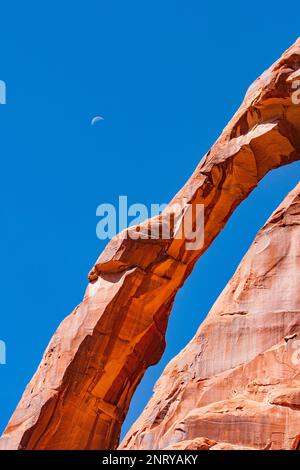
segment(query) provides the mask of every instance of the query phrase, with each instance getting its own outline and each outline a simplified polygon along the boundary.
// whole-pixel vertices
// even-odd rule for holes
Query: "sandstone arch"
[[[83,302],[61,324],[47,348],[38,370],[28,386],[0,441],[0,448],[17,449],[83,449],[115,448],[118,444],[120,429],[134,391],[148,366],[160,360],[165,344],[164,333],[176,293],[192,270],[195,263],[219,233],[234,210],[248,195],[268,171],[299,159],[300,139],[300,121],[299,108],[291,101],[292,83],[300,73],[300,41],[298,40],[249,90],[241,106],[211,150],[206,154],[187,183],[170,204],[203,204],[205,208],[205,239],[203,248],[196,251],[186,251],[185,240],[174,239],[175,226],[170,240],[128,240],[121,234],[111,241],[96,263],[89,276],[90,281]],[[147,222],[140,229],[147,232]],[[163,223],[158,217],[156,224]]]

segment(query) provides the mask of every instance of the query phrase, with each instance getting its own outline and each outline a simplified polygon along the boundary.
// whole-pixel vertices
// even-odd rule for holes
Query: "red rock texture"
[[[163,214],[151,222],[158,227],[164,226],[168,211],[173,211],[178,202],[184,211],[203,203],[205,211],[204,245],[195,251],[187,250],[186,241],[176,236],[182,225],[182,216],[175,210],[176,219],[169,239],[130,239],[127,234],[136,235],[136,229],[132,228],[121,233],[110,242],[96,263],[89,276],[90,281],[83,302],[62,322],[47,348],[38,370],[29,384],[0,441],[0,448],[17,449],[98,449],[115,448],[118,444],[120,429],[133,394],[146,369],[160,359],[165,346],[165,330],[175,295],[192,270],[195,263],[219,233],[234,210],[256,186],[264,175],[270,170],[299,159],[300,139],[300,124],[299,107],[292,102],[292,82],[300,72],[300,41],[298,40],[279,60],[253,84],[241,106],[216,143],[200,162],[194,173]],[[140,226],[140,233],[144,235],[149,231],[149,221]]]
[[[168,365],[155,387],[154,395],[141,416],[123,440],[122,449],[270,449],[296,449],[300,440],[300,219],[300,182],[270,218],[260,232],[231,280],[192,340]]]

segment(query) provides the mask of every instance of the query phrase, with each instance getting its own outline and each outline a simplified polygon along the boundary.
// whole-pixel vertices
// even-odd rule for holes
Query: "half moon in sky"
[[[94,116],[96,117],[92,118],[91,123],[91,125],[93,125],[98,122],[101,121],[102,121],[105,119],[101,116]]]

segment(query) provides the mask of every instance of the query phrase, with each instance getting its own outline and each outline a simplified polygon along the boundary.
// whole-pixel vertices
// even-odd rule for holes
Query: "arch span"
[[[132,396],[146,369],[160,359],[165,346],[165,330],[176,293],[191,272],[196,262],[222,229],[237,206],[246,198],[268,171],[299,159],[300,143],[300,108],[292,102],[293,82],[300,73],[300,39],[273,65],[249,90],[241,106],[210,151],[206,154],[187,183],[171,202],[168,209],[178,205],[184,208],[201,203],[205,208],[204,245],[198,250],[186,250],[186,239],[176,237],[178,226],[173,225],[170,239],[143,239],[133,240],[123,232],[110,241],[88,276],[90,281],[83,302],[62,322],[47,348],[38,370],[29,384],[0,441],[0,448],[17,449],[111,449],[118,445],[120,430]],[[148,221],[140,226],[141,233],[147,233]],[[163,225],[163,215],[156,219],[156,224]]]

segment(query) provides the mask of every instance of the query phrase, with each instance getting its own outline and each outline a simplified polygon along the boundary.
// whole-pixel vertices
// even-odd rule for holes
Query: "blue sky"
[[[87,282],[87,273],[106,244],[96,238],[96,207],[103,202],[117,203],[119,195],[127,195],[129,204],[138,202],[146,204],[168,202],[191,174],[201,157],[216,139],[240,103],[247,88],[299,36],[299,4],[295,1],[286,2],[286,11],[274,1],[231,2],[222,4],[192,0],[112,1],[93,0],[85,1],[18,2],[12,0],[1,4],[1,56],[0,79],[7,83],[7,104],[0,107],[1,151],[1,309],[0,338],[7,344],[7,365],[0,365],[0,431],[4,428],[24,389],[37,367],[47,343],[62,319],[81,301]],[[138,416],[150,397],[154,383],[167,363],[189,340],[234,271],[257,231],[285,195],[299,181],[300,167],[298,163],[272,173],[237,211],[211,248],[202,258],[177,298],[168,329],[166,351],[160,364],[149,369],[135,395],[123,433]],[[91,127],[90,119],[99,113],[105,120]]]

